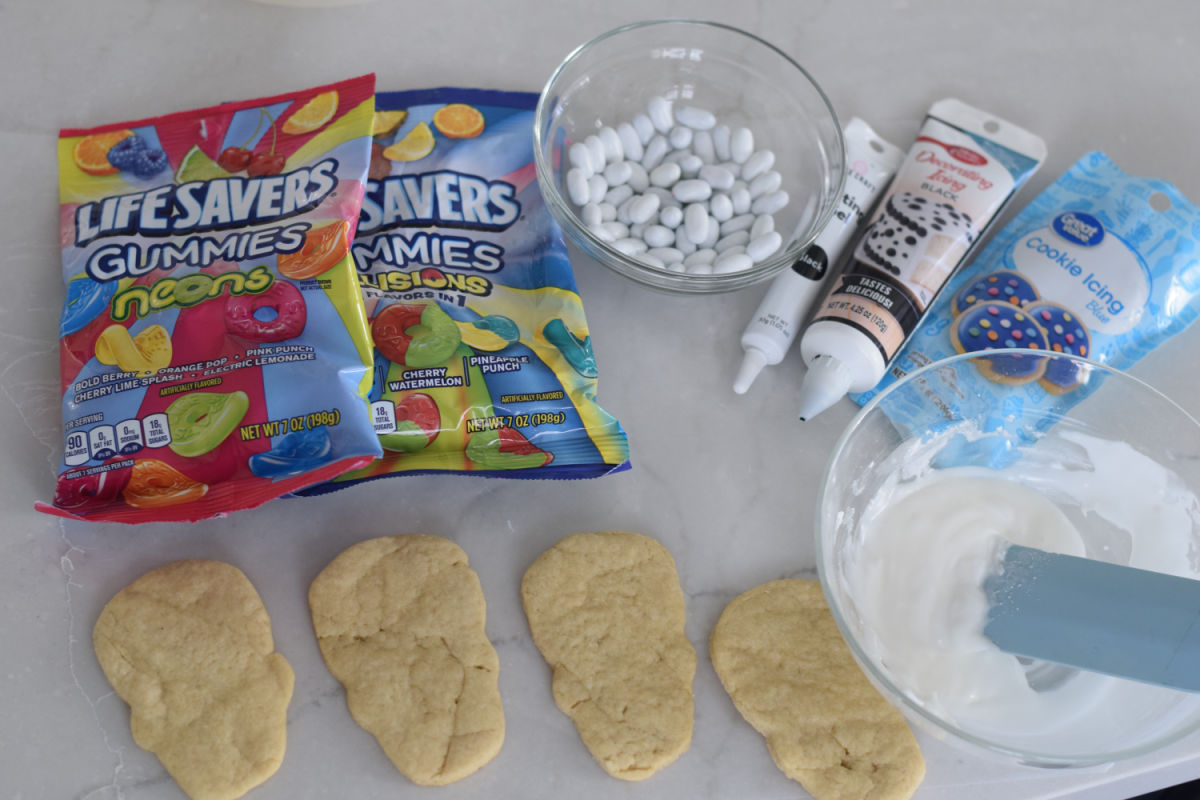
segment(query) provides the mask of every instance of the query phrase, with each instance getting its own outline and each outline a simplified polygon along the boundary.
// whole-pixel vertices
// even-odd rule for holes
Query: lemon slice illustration
[[[318,130],[332,119],[338,105],[338,92],[330,91],[315,96],[291,115],[282,127],[282,132],[286,134],[301,134],[308,133]]]
[[[434,149],[435,142],[432,130],[426,122],[422,121],[400,140],[383,151],[383,156],[390,160],[408,162],[415,161],[425,157]]]
[[[408,114],[408,110],[396,110],[392,111],[376,111],[373,120],[372,136],[379,136],[393,132],[398,127],[407,119]]]

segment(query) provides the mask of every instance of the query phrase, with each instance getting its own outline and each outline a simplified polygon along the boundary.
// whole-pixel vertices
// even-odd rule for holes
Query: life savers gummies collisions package
[[[532,137],[535,94],[456,89],[379,93],[372,167],[353,249],[375,348],[371,416],[386,455],[367,468],[348,473],[314,492],[340,487],[344,482],[401,474],[444,471],[521,478],[583,478],[628,467],[628,442],[617,420],[596,404],[597,367],[583,310],[560,231],[547,211],[536,184]]]
[[[854,397],[863,403],[903,374],[956,353],[995,350],[1001,357],[980,359],[976,379],[957,395],[991,405],[998,431],[1025,409],[1044,414],[1045,426],[1098,387],[1085,364],[1039,357],[1044,351],[1063,352],[1125,370],[1163,341],[1187,328],[1200,314],[1200,209],[1166,181],[1127,175],[1100,151],[1085,155],[1017,215],[966,268],[954,276],[925,321],[898,356],[890,372],[873,391]],[[952,372],[930,372],[927,381],[947,380]],[[996,391],[1000,384],[1022,386],[1020,393]],[[997,452],[994,462],[1001,466],[1009,456]],[[893,420],[904,427],[903,413]]]
[[[59,142],[62,260],[67,292],[59,329],[64,445],[53,505],[39,504],[39,510],[77,518],[114,521],[195,520],[249,507],[368,463],[382,452],[366,411],[372,349],[349,246],[357,223],[370,158],[374,75],[301,92],[85,130],[63,130]]]

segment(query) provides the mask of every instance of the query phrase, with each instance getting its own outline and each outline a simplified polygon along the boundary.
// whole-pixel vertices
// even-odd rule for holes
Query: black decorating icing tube
[[[948,278],[973,250],[1003,208],[1046,158],[1045,144],[1038,136],[952,98],[935,102],[884,200],[860,235],[845,271],[836,278],[801,339],[801,353],[809,369],[800,391],[800,420],[809,420],[848,393],[867,391],[882,379],[889,363],[914,330]]]

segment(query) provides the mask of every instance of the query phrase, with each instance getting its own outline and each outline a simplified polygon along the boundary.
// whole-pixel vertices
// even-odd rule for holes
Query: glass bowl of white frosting
[[[1006,542],[1196,579],[1200,571],[1200,423],[1148,384],[1108,367],[1064,354],[998,355],[993,352],[964,354],[924,367],[890,386],[864,406],[837,444],[820,491],[817,513],[817,562],[829,605],[854,655],[872,681],[920,727],[939,736],[1038,766],[1081,766],[1112,762],[1161,748],[1200,728],[1200,695],[1021,658],[1002,652],[982,634],[989,606],[981,582],[997,568]]]

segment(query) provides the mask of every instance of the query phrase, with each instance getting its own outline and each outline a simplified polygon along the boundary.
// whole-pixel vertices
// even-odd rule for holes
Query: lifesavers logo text
[[[488,230],[504,230],[520,216],[521,206],[515,198],[516,190],[512,184],[500,180],[491,181],[479,176],[449,171],[393,176],[378,181],[368,181],[358,228],[359,236],[402,226],[423,226],[433,224],[442,226]]]
[[[334,159],[326,159],[314,165],[283,174],[248,178],[233,177],[166,185],[147,191],[109,197],[80,205],[75,211],[75,245],[81,246],[101,237],[123,235],[168,236],[261,224],[294,216],[316,207],[338,184],[336,173],[338,162]]]

